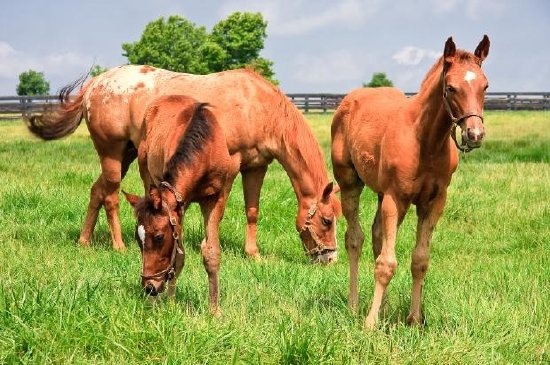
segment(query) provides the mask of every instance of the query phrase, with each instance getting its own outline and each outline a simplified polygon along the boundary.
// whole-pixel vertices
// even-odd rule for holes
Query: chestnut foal
[[[357,89],[345,97],[335,114],[332,125],[332,158],[335,176],[341,190],[342,209],[348,225],[345,235],[345,243],[350,262],[349,306],[356,311],[358,303],[358,262],[361,254],[364,236],[358,220],[359,198],[365,184],[378,194],[378,208],[372,227],[372,245],[375,262],[374,272],[375,284],[373,302],[365,321],[365,328],[375,328],[380,307],[388,285],[396,270],[395,243],[398,228],[411,203],[416,205],[418,220],[415,248],[412,253],[411,271],[413,279],[410,311],[407,320],[410,325],[423,323],[421,308],[421,292],[430,257],[429,246],[433,230],[443,211],[447,195],[447,188],[458,163],[458,155],[455,145],[465,152],[480,146],[485,134],[483,120],[484,94],[488,84],[480,65],[488,54],[490,42],[485,35],[473,54],[456,48],[452,38],[447,39],[443,55],[427,74],[417,95],[409,98],[394,88]],[[456,142],[455,131],[457,125],[462,131],[462,144]]]
[[[171,95],[157,98],[151,102],[145,113],[144,124],[144,134],[138,152],[138,158],[140,173],[149,195],[143,198],[125,193],[126,198],[133,207],[137,218],[136,236],[142,255],[142,283],[148,295],[155,296],[163,291],[165,283],[168,282],[168,296],[174,295],[177,278],[183,268],[184,260],[184,250],[181,234],[182,221],[187,206],[192,202],[199,202],[204,219],[206,237],[201,244],[201,251],[205,268],[208,275],[210,308],[213,313],[217,313],[219,305],[219,282],[218,275],[220,264],[219,224],[222,218],[233,180],[239,170],[239,166],[232,163],[227,148],[225,137],[215,118],[206,105],[185,96]]]

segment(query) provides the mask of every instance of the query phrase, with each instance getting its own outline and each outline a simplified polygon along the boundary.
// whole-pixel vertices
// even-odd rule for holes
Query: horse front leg
[[[404,216],[407,208],[391,194],[384,194],[380,206],[380,222],[382,233],[382,243],[380,251],[375,260],[374,276],[375,278],[375,285],[373,298],[370,310],[365,320],[365,329],[374,329],[378,320],[379,311],[387,286],[393,277],[397,266],[397,261],[395,255],[395,244],[398,227]]]
[[[429,266],[430,254],[430,243],[434,229],[443,212],[446,200],[446,190],[429,203],[425,205],[417,205],[417,212],[418,219],[416,237],[416,244],[412,252],[411,263],[411,272],[413,280],[412,287],[411,302],[409,314],[407,318],[408,325],[422,325],[424,320],[421,308],[421,299],[423,282]]]
[[[260,255],[257,245],[257,223],[259,212],[259,201],[261,189],[267,169],[267,165],[259,168],[243,171],[241,172],[242,176],[245,207],[247,221],[245,243],[245,253],[250,257],[257,260],[260,259]]]
[[[203,257],[203,263],[208,276],[209,286],[209,305],[211,313],[215,316],[220,316],[221,312],[219,305],[219,273],[221,257],[219,237],[219,225],[223,216],[229,194],[235,175],[228,178],[222,191],[218,196],[205,201],[200,204],[205,226],[205,231],[206,237],[201,243],[201,253]]]

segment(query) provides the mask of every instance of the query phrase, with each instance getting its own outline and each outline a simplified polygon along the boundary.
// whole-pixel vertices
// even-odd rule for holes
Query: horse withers
[[[184,260],[184,251],[182,235],[182,224],[185,211],[191,202],[198,202],[201,208],[205,226],[205,238],[201,244],[201,250],[204,266],[208,275],[210,307],[213,312],[218,312],[220,254],[219,227],[233,181],[240,168],[231,158],[228,151],[224,134],[208,106],[189,97],[178,95],[161,96],[152,101],[146,111],[144,121],[144,133],[138,152],[139,169],[145,188],[150,193],[143,198],[125,193],[126,198],[133,207],[137,220],[135,236],[142,254],[142,284],[147,294],[153,296],[163,292],[168,281],[168,295],[173,297],[177,278],[183,268]]]
[[[456,48],[451,37],[446,41],[443,55],[428,72],[417,95],[409,98],[395,88],[357,89],[346,96],[337,110],[332,123],[332,158],[335,177],[341,188],[342,209],[348,225],[345,235],[345,242],[350,264],[349,305],[355,311],[358,305],[358,262],[361,254],[364,236],[358,220],[359,198],[365,184],[378,194],[378,207],[372,227],[372,246],[375,262],[374,272],[375,282],[373,301],[365,322],[366,329],[375,327],[386,289],[396,270],[395,243],[398,228],[411,204],[415,204],[418,219],[415,248],[412,253],[411,271],[413,279],[410,310],[407,320],[409,324],[421,324],[424,320],[421,310],[421,292],[430,257],[429,247],[433,230],[443,211],[447,195],[447,188],[458,163],[457,147],[466,152],[481,145],[485,135],[483,120],[484,93],[489,84],[481,68],[482,61],[488,56],[490,41],[485,35],[473,54]],[[454,133],[457,127],[461,129],[462,141],[458,142]]]

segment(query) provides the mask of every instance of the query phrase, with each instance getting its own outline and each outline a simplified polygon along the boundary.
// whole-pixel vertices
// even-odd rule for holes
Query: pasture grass
[[[366,190],[362,196],[361,219],[366,236],[360,271],[360,314],[355,316],[347,309],[348,265],[344,244],[345,220],[338,221],[339,261],[328,267],[310,265],[304,256],[294,225],[297,203],[286,173],[276,162],[270,166],[261,196],[258,242],[264,260],[256,263],[243,255],[245,221],[241,181],[235,183],[221,227],[222,261],[220,274],[222,318],[216,319],[208,315],[207,282],[198,246],[204,234],[198,207],[193,206],[186,215],[185,234],[187,258],[174,301],[163,300],[152,303],[145,299],[139,286],[140,255],[133,238],[134,219],[130,207],[121,197],[120,214],[127,253],[113,252],[103,211],[100,216],[91,249],[76,244],[89,195],[89,190],[99,173],[98,160],[84,125],[64,140],[45,143],[32,138],[20,122],[1,123],[0,166],[2,181],[0,192],[0,363],[92,363],[333,364],[399,363],[418,364],[501,364],[550,363],[550,112],[486,112],[487,140],[482,148],[462,157],[451,185],[446,210],[434,234],[431,265],[424,288],[424,311],[428,325],[421,329],[406,326],[411,280],[408,268],[416,223],[414,212],[410,212],[399,231],[397,249],[399,267],[390,287],[379,329],[368,333],[361,328],[373,293],[372,256],[370,245],[370,228],[376,204],[374,194]],[[310,114],[306,115],[323,148],[330,167],[330,114]],[[135,162],[122,185],[123,190],[142,194],[142,188]]]

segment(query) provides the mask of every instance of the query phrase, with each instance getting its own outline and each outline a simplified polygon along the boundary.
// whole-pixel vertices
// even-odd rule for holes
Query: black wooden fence
[[[487,110],[550,110],[550,92],[491,92],[486,94],[484,108]],[[311,93],[307,94],[289,94],[287,95],[299,109],[306,111],[326,111],[336,109],[345,94],[333,94],[319,93],[315,94]],[[411,96],[416,93],[406,93],[407,96]]]
[[[492,92],[486,94],[485,105],[485,110],[550,110],[550,92]],[[0,97],[0,119],[19,119],[23,116],[39,113],[52,109],[59,101],[57,96],[7,96],[5,97]],[[312,111],[321,111],[325,112],[335,110],[341,101],[345,94],[313,93],[304,93],[300,94],[288,94],[289,99],[300,109],[307,112]],[[414,93],[405,93],[411,97]]]

